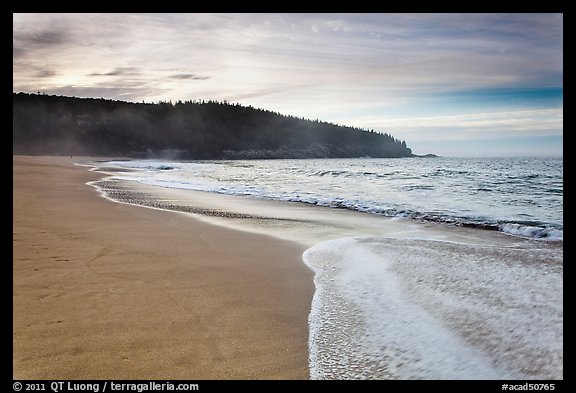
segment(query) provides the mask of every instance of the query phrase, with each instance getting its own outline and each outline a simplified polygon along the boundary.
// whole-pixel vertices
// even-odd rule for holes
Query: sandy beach
[[[302,262],[303,245],[270,237],[212,225],[184,214],[115,203],[105,199],[85,183],[103,176],[74,165],[75,158],[13,156],[13,379],[308,379],[308,315],[314,290],[313,273]]]

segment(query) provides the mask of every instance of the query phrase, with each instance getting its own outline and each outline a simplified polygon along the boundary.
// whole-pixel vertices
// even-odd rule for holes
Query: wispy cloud
[[[60,27],[55,30],[45,30],[26,32],[20,32],[14,35],[13,38],[14,42],[18,43],[23,46],[30,45],[34,46],[39,45],[45,46],[46,45],[60,45],[66,42],[66,34],[65,29]]]
[[[57,73],[56,71],[49,69],[41,69],[43,70],[39,70],[35,75],[35,77],[40,78],[49,78],[53,77],[58,74]]]
[[[119,67],[107,72],[95,72],[87,74],[89,76],[122,76],[129,75],[131,76],[136,75],[140,75],[140,73],[137,68],[131,67]]]
[[[165,91],[161,89],[155,89],[148,86],[142,87],[138,85],[114,87],[108,86],[86,86],[69,85],[52,88],[51,94],[69,96],[85,97],[104,98],[114,97],[114,99],[126,101],[139,102],[141,101],[152,102],[144,97],[148,96],[150,93],[158,95],[165,93]]]
[[[170,75],[167,77],[171,79],[188,80],[206,80],[211,78],[208,76],[192,74],[175,74],[174,75]]]
[[[373,126],[377,125],[381,128],[384,123],[387,128],[393,129],[413,138],[422,139],[449,140],[457,140],[474,138],[478,139],[493,138],[499,135],[505,134],[509,136],[563,136],[563,113],[561,109],[541,109],[543,110],[510,111],[487,113],[477,113],[437,116],[415,117],[391,119],[371,119],[363,122],[364,126]]]

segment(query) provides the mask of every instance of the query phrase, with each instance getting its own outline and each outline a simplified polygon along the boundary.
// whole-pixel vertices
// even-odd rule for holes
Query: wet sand
[[[13,156],[13,379],[308,379],[308,315],[314,290],[313,273],[302,262],[303,245],[266,236],[213,225],[184,214],[115,203],[101,197],[86,183],[103,175],[72,165],[76,158]]]

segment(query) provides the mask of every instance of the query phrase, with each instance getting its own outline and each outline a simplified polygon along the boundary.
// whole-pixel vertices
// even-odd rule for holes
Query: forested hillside
[[[302,158],[341,157],[412,157],[412,153],[404,141],[400,141],[387,134],[283,115],[260,109],[222,102],[208,101],[190,101],[173,103],[134,103],[102,99],[94,99],[22,93],[13,93],[13,154],[77,155],[145,157],[156,157],[186,159]]]

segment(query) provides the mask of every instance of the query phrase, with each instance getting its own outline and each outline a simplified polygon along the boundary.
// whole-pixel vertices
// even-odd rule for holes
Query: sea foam
[[[524,258],[545,257],[543,250],[504,250],[482,246],[423,240],[377,238],[363,239],[346,238],[320,243],[305,252],[304,261],[315,273],[316,290],[309,319],[310,329],[309,341],[311,379],[553,379],[562,377],[562,279],[557,260],[543,266],[523,266],[519,261]]]

